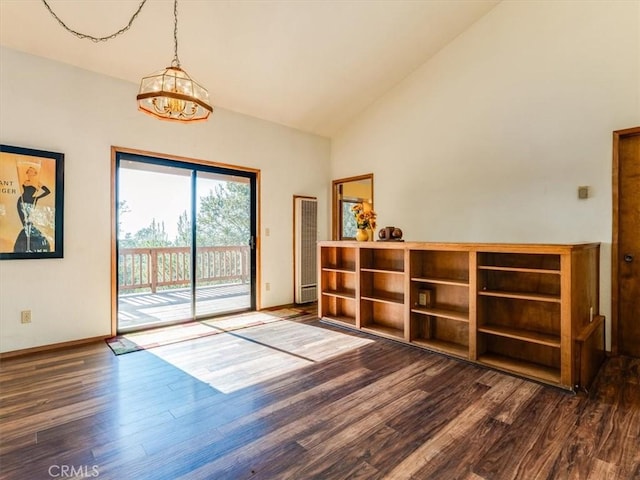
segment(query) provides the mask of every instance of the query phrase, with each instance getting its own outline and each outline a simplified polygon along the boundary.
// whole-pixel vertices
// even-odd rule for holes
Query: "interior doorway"
[[[613,230],[612,253],[612,353],[640,357],[640,127],[613,132]]]
[[[257,173],[228,167],[121,151],[116,151],[114,160],[115,286],[116,334],[164,325],[190,321],[256,308],[256,254],[257,210],[256,191]]]

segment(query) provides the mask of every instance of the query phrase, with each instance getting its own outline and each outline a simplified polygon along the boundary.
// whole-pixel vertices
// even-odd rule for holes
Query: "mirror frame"
[[[340,186],[346,183],[365,180],[370,180],[371,184],[371,205],[374,209],[374,176],[373,173],[339,179],[337,179],[332,181],[332,240],[341,240],[340,235],[342,218],[341,217],[341,213],[339,193]]]

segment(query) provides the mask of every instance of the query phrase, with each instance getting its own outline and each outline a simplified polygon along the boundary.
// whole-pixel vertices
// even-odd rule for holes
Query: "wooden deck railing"
[[[119,287],[120,291],[150,288],[154,294],[158,287],[188,285],[191,281],[191,249],[187,247],[160,247],[156,248],[119,248]],[[220,281],[249,283],[250,279],[250,251],[248,246],[225,246],[223,247],[199,247],[196,252],[196,283]]]

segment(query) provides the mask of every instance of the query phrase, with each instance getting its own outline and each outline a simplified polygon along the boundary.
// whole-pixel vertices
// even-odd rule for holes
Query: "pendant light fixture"
[[[209,95],[207,90],[189,76],[181,67],[178,55],[178,48],[177,27],[178,23],[177,10],[177,0],[174,0],[174,57],[169,67],[142,78],[137,99],[139,110],[160,119],[187,123],[207,120],[213,109],[209,102]]]
[[[181,68],[178,53],[177,24],[177,0],[174,0],[174,57],[170,67],[145,77],[142,80],[137,98],[139,109],[148,114],[161,119],[182,122],[206,121],[213,109],[209,102],[209,95],[207,90],[195,81]],[[111,35],[101,37],[97,37],[76,31],[68,27],[55,13],[46,0],[41,0],[45,7],[60,25],[70,33],[81,39],[89,39],[95,43],[109,41],[128,31],[147,1],[141,0],[139,6],[130,19],[127,25]]]

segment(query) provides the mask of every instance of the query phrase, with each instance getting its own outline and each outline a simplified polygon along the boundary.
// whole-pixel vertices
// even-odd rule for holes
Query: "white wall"
[[[2,48],[0,55],[0,143],[65,153],[64,259],[0,261],[0,351],[9,351],[110,334],[110,248],[111,244],[110,147],[119,146],[261,169],[261,230],[270,229],[270,237],[262,236],[262,307],[285,304],[293,301],[292,232],[292,198],[294,194],[317,196],[324,203],[328,194],[330,140],[217,108],[207,124],[180,125],[159,121],[138,112],[135,100],[137,85]],[[319,211],[320,237],[326,237],[328,221],[325,211]],[[25,326],[19,322],[22,309],[32,309],[33,321]],[[264,282],[272,284],[269,292],[264,290]]]
[[[408,240],[480,242],[552,242],[601,241],[601,311],[610,319],[611,185],[612,130],[640,125],[640,1],[504,1],[366,111],[332,141],[332,174],[334,178],[373,172],[375,177],[375,204],[379,226],[394,225],[402,228]],[[590,185],[593,198],[577,200],[577,186]]]

